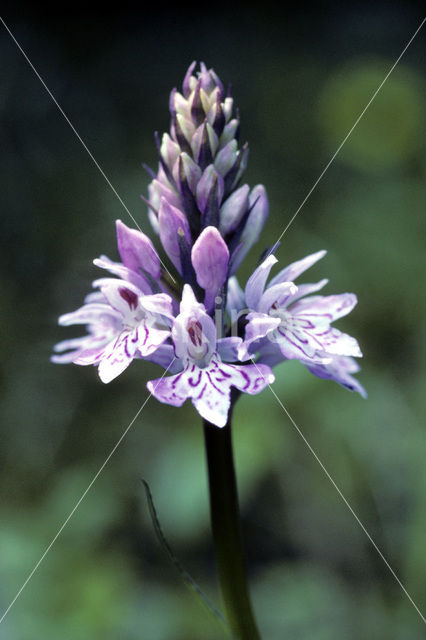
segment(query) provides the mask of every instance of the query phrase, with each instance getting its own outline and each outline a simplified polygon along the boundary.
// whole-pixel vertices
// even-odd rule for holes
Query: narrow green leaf
[[[179,560],[177,559],[165,537],[160,524],[150,488],[145,479],[141,478],[146,494],[150,514],[155,533],[159,542],[183,580],[186,586],[201,600],[203,604],[209,611],[223,626],[225,630],[229,632],[228,626],[224,617],[221,613],[214,605],[191,576],[182,566]]]

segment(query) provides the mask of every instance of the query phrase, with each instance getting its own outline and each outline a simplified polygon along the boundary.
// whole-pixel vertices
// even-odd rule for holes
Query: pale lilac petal
[[[145,234],[138,230],[127,227],[123,222],[117,219],[116,224],[117,240],[118,248],[123,264],[130,269],[136,272],[140,273],[140,268],[146,271],[155,279],[159,279],[161,274],[160,260],[156,251],[151,241]]]
[[[271,342],[277,344],[285,358],[292,359],[306,360],[314,362],[325,363],[330,361],[332,357],[321,353],[323,349],[323,345],[320,340],[308,332],[302,327],[293,325],[289,327],[280,326],[275,331],[271,332],[267,335],[267,339]]]
[[[171,374],[174,374],[182,370],[181,361],[175,356],[174,349],[172,345],[162,343],[164,344],[159,345],[157,349],[153,353],[146,357],[146,359],[162,367],[166,370]]]
[[[197,302],[190,285],[186,284],[184,286],[180,308],[181,312],[174,321],[172,329],[172,336],[177,358],[185,358],[189,355],[199,361],[204,363],[208,361],[210,357],[216,348],[217,331],[213,320],[205,311],[204,305]]]
[[[65,351],[72,350],[70,349],[77,350],[84,348],[89,345],[88,344],[92,340],[92,336],[88,335],[80,337],[66,340],[64,340],[58,343],[53,347],[54,351],[58,353]],[[66,355],[72,355],[71,353]]]
[[[170,337],[170,331],[149,327],[146,323],[142,323],[135,330],[137,342],[137,346],[141,355],[144,357],[151,355],[156,349]]]
[[[120,315],[113,309],[109,305],[100,303],[89,303],[76,310],[76,311],[65,314],[59,317],[58,322],[60,326],[67,326],[75,324],[80,324],[113,323],[115,320],[120,318]]]
[[[234,230],[238,225],[242,217],[249,207],[249,201],[248,197],[249,193],[249,187],[247,184],[242,186],[231,194],[222,205],[220,211],[220,230],[223,235],[227,234]]]
[[[227,277],[229,257],[229,252],[226,244],[217,228],[210,226],[204,229],[196,241],[192,249],[191,256],[192,263],[195,271],[198,284],[205,290],[205,302],[206,309],[210,310],[214,305],[215,299]]]
[[[203,304],[198,302],[193,291],[191,286],[189,284],[185,284],[183,288],[181,301],[180,306],[180,313],[184,313],[188,314],[197,311],[205,311],[205,308]]]
[[[87,335],[78,338],[70,339],[59,342],[54,347],[55,354],[50,357],[52,362],[60,364],[65,364],[74,362],[78,356],[86,350],[93,349],[94,346],[101,347],[108,343],[110,338],[103,335],[96,339],[91,335]],[[66,351],[68,353],[59,353]]]
[[[226,362],[234,362],[239,360],[238,354],[238,350],[241,346],[243,341],[240,337],[225,337],[227,338],[222,338],[217,341],[217,351],[222,360]]]
[[[237,313],[245,308],[245,298],[244,293],[240,286],[236,277],[232,276],[228,281],[227,298],[227,308],[228,312],[231,316],[232,323],[232,315]]]
[[[203,370],[200,381],[197,386],[196,391],[192,397],[192,402],[201,417],[213,424],[221,428],[226,426],[230,404],[230,387],[228,379],[222,380],[222,373],[218,379],[217,373],[209,370]]]
[[[270,282],[270,287],[281,282],[290,281],[294,281],[301,274],[326,255],[326,250],[321,250],[289,265],[277,274]]]
[[[220,363],[215,379],[220,382],[222,377],[228,380],[228,383],[241,391],[252,395],[261,392],[265,387],[274,382],[275,378],[269,366],[263,364],[241,365],[235,365]]]
[[[364,398],[368,397],[365,388],[350,374],[358,372],[360,368],[357,362],[350,357],[336,356],[328,365],[320,365],[309,363],[304,363],[313,374],[320,378],[333,380],[350,390],[358,392]]]
[[[153,314],[158,314],[166,317],[172,319],[173,317],[172,300],[170,296],[166,294],[162,293],[163,294],[145,295],[139,299],[140,306],[146,311]]]
[[[85,296],[84,301],[86,303],[106,303],[106,300],[101,291],[95,291],[91,292]]]
[[[251,310],[256,311],[258,310],[258,305],[264,291],[265,285],[269,275],[272,266],[278,262],[274,255],[270,254],[255,270],[248,280],[245,289],[245,298],[247,307]]]
[[[246,316],[248,323],[245,328],[245,338],[243,343],[240,347],[238,353],[240,360],[245,360],[250,357],[249,346],[255,341],[266,336],[280,325],[280,318],[272,317],[266,314],[256,312],[252,312]]]
[[[112,341],[105,350],[104,354],[99,364],[98,371],[101,382],[108,383],[114,379],[124,371],[129,366],[133,359],[138,346],[139,337],[137,330],[132,331],[124,331],[118,336],[116,340]]]
[[[250,249],[258,240],[268,215],[269,209],[269,205],[267,195],[265,189],[262,185],[256,185],[253,189],[249,197],[249,206],[252,207],[245,226],[240,238],[241,244],[238,250],[233,257],[232,264],[231,275],[236,272],[239,266]]]
[[[322,289],[329,282],[328,279],[323,279],[317,283],[311,284],[303,284],[297,285],[297,290],[294,295],[290,297],[286,304],[288,306],[294,302],[310,294],[318,291]]]
[[[189,396],[187,390],[188,385],[186,377],[186,371],[183,371],[175,375],[152,380],[147,383],[147,387],[151,394],[158,400],[163,403],[178,407],[182,405]]]
[[[50,361],[55,364],[68,364],[73,363],[73,361],[75,356],[75,352],[67,352],[69,353],[61,354],[55,354],[50,356]]]
[[[94,264],[99,267],[107,270],[111,273],[118,276],[120,279],[125,280],[135,285],[143,293],[148,294],[152,293],[151,287],[146,278],[142,274],[132,270],[120,263],[114,262],[105,256],[101,256],[100,258],[92,260]],[[94,293],[99,295],[99,291]]]
[[[191,235],[187,219],[179,209],[169,204],[165,198],[162,198],[159,213],[159,229],[160,239],[168,256],[180,274],[182,270],[181,259],[181,253],[179,241],[179,234],[182,234],[189,246],[191,242]]]
[[[357,305],[357,298],[355,294],[347,293],[343,294],[326,296],[313,296],[300,300],[293,305],[290,310],[292,314],[296,316],[310,319],[313,323],[322,322],[331,322],[348,314]]]
[[[143,294],[137,287],[128,282],[120,280],[104,278],[94,282],[94,286],[99,286],[103,294],[111,306],[125,317],[135,312],[138,307],[139,297]]]
[[[267,338],[263,338],[259,342],[252,345],[253,352],[258,352],[259,355],[257,360],[257,364],[261,363],[273,367],[282,362],[286,360],[281,351],[278,345],[272,342]]]
[[[362,357],[362,353],[356,339],[330,326],[327,330],[314,330],[313,333],[322,346],[322,350],[328,354],[347,356]]]
[[[256,394],[275,379],[270,368],[264,365],[251,365],[239,366],[231,365],[212,359],[208,367],[201,369],[194,364],[187,366],[185,370],[178,374],[165,378],[150,381],[147,386],[151,393],[160,401],[175,406],[181,406],[187,398],[191,398],[193,404],[203,418],[219,427],[224,427],[227,422],[228,413],[230,404],[230,389],[233,385],[245,393]]]
[[[89,348],[82,350],[75,354],[73,359],[73,363],[83,366],[94,365],[98,365],[104,356],[107,346],[111,341],[109,340],[104,346]]]
[[[273,305],[277,308],[284,308],[288,303],[298,293],[298,287],[292,282],[285,282],[268,287],[262,296],[258,304],[258,311],[264,313],[268,313]]]

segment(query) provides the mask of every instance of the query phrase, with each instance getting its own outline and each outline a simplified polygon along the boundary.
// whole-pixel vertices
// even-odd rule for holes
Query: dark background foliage
[[[149,179],[140,164],[157,165],[153,130],[168,130],[168,91],[180,83],[191,60],[202,59],[231,85],[242,117],[242,137],[250,142],[249,184],[264,183],[270,196],[271,214],[262,240],[240,270],[243,283],[264,247],[275,241],[422,19],[421,3],[382,2],[369,4],[329,3],[297,5],[287,12],[211,4],[192,10],[160,5],[108,14],[87,10],[77,18],[23,6],[4,11],[3,17],[142,228],[149,230],[143,201]],[[356,291],[358,308],[338,326],[358,337],[365,355],[360,379],[370,394],[366,401],[332,383],[317,379],[295,361],[278,367],[275,390],[421,609],[426,608],[425,498],[426,462],[422,419],[424,343],[422,280],[424,261],[424,36],[421,32],[284,237],[277,255],[282,265],[325,247],[329,255],[309,273],[309,279],[330,277],[327,292]],[[55,366],[48,361],[53,344],[71,333],[56,326],[57,315],[77,307],[98,273],[90,261],[102,252],[115,259],[114,219],[131,220],[13,42],[0,25],[1,196],[1,313],[0,610],[5,609],[147,396],[145,384],[160,371],[139,361],[108,387],[101,384],[93,368]],[[139,477],[149,480],[164,530],[177,555],[214,601],[218,599],[209,526],[201,423],[190,405],[178,411],[151,399],[0,627],[6,640],[100,640],[156,640],[217,639],[222,632],[184,588],[156,541]],[[255,608],[265,638],[421,640],[425,633],[421,620],[273,396],[267,390],[259,397],[242,399],[235,413],[235,440],[245,542]]]

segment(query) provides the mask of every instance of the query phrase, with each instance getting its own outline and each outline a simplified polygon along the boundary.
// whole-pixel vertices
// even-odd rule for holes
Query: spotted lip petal
[[[225,426],[230,404],[230,391],[233,386],[245,393],[254,394],[259,392],[274,379],[270,368],[265,365],[245,365],[227,364],[237,360],[242,342],[240,337],[228,337],[217,340],[216,328],[212,319],[206,312],[204,305],[198,303],[190,286],[185,284],[180,307],[180,313],[173,323],[172,336],[175,357],[180,366],[180,372],[172,376],[151,381],[147,384],[149,390],[159,401],[179,407],[189,398],[202,417],[219,427]],[[173,364],[170,351],[165,345],[151,358],[164,364]]]
[[[147,386],[150,392],[161,402],[175,406],[181,406],[189,397],[201,416],[218,427],[222,427],[226,425],[230,401],[230,391],[232,385],[244,393],[255,394],[263,390],[266,386],[274,381],[274,377],[269,367],[265,365],[230,365],[213,358],[209,366],[204,369],[200,369],[193,364],[189,364],[182,372],[173,376],[150,381]]]

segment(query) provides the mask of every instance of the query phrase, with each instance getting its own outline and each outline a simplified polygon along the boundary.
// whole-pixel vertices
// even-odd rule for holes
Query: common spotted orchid
[[[180,373],[148,382],[148,388],[155,397],[162,402],[180,407],[188,397],[202,417],[218,427],[224,427],[227,421],[230,399],[231,385],[244,393],[257,394],[275,380],[269,366],[262,364],[236,365],[227,363],[236,361],[238,349],[242,342],[240,337],[228,337],[217,339],[217,330],[212,318],[207,314],[203,304],[198,303],[190,286],[185,284],[179,313],[173,324],[172,333],[173,348],[168,346],[170,365],[175,358]],[[162,349],[164,357],[167,346]]]
[[[179,406],[189,397],[202,417],[220,427],[226,424],[232,386],[250,394],[257,393],[273,380],[270,367],[288,359],[298,359],[319,377],[333,379],[362,393],[363,389],[351,375],[358,370],[352,356],[362,356],[356,340],[331,326],[333,321],[349,313],[356,303],[355,295],[314,296],[328,281],[298,285],[294,281],[326,253],[318,252],[286,267],[266,285],[271,268],[278,260],[270,254],[250,277],[243,293],[233,275],[249,250],[258,239],[268,215],[268,201],[264,187],[241,184],[248,157],[248,143],[239,146],[239,117],[233,113],[233,100],[214,72],[203,65],[195,72],[195,62],[186,73],[181,92],[173,90],[170,97],[171,131],[157,139],[159,166],[148,188],[149,218],[168,259],[175,269],[176,280],[165,267],[151,241],[145,234],[117,221],[116,228],[120,262],[102,256],[93,262],[114,276],[98,279],[93,284],[96,290],[88,295],[81,309],[59,317],[60,325],[86,324],[88,335],[61,342],[55,347],[54,362],[97,365],[103,382],[109,382],[123,372],[134,359],[144,358],[162,365],[172,376],[148,383],[149,389],[160,401]],[[239,313],[243,320],[235,327],[233,313]]]
[[[104,256],[94,261],[96,265],[117,275],[121,278],[102,278],[94,281],[93,286],[99,290],[88,295],[85,304],[76,311],[63,315],[59,319],[59,324],[66,326],[77,324],[87,325],[88,335],[60,342],[55,347],[56,354],[51,357],[52,361],[58,363],[73,363],[81,365],[97,365],[100,378],[104,383],[108,383],[124,371],[134,358],[146,357],[153,353],[169,336],[172,317],[172,301],[169,295],[162,293],[152,294],[149,279],[137,270],[142,269],[150,278],[154,278],[160,266],[159,258],[148,238],[141,232],[129,229],[121,221],[117,221],[118,247],[123,263],[114,263]]]

